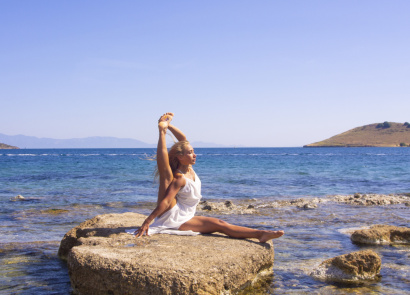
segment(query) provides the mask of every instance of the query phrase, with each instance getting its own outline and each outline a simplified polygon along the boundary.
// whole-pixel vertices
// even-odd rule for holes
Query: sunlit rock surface
[[[351,236],[351,240],[356,243],[365,244],[375,245],[390,244],[410,244],[410,228],[406,227],[400,227],[388,225],[375,225],[368,229],[363,229],[355,231]]]
[[[259,243],[255,240],[245,239],[232,239],[222,235],[181,236],[162,234],[137,239],[124,231],[138,226],[146,219],[144,215],[132,213],[100,215],[79,225],[68,232],[61,242],[59,253],[60,258],[67,258],[70,278],[74,292],[80,294],[229,294],[249,287],[271,277],[274,255],[272,243]]]
[[[381,260],[379,256],[372,250],[364,250],[338,256],[324,261],[315,269],[311,272],[311,276],[322,281],[338,282],[349,283],[355,283],[378,280],[380,278]]]

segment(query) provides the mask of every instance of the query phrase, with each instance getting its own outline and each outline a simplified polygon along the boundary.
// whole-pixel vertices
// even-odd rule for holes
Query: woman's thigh
[[[210,217],[200,216],[194,216],[193,218],[183,224],[179,227],[179,230],[191,230],[196,232],[205,233],[221,232],[226,225],[228,225],[228,223],[219,219]]]

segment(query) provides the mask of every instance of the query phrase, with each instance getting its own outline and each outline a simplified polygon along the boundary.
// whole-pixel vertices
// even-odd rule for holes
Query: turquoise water
[[[59,242],[67,231],[81,222],[98,214],[132,211],[147,214],[153,209],[156,198],[156,185],[153,181],[154,162],[146,159],[156,151],[152,149],[94,149],[26,150],[0,150],[0,294],[70,294],[70,285],[66,265],[57,258]],[[231,200],[235,203],[252,202],[263,204],[278,200],[290,200],[298,198],[324,198],[329,195],[346,195],[358,192],[385,194],[410,192],[410,148],[211,148],[197,148],[198,159],[194,168],[201,179],[204,200]],[[275,241],[275,256],[274,275],[271,286],[265,293],[280,294],[321,292],[333,294],[404,294],[410,287],[410,254],[408,246],[396,247],[383,246],[376,249],[383,259],[382,279],[379,283],[363,286],[340,286],[321,283],[310,278],[307,274],[310,269],[325,259],[362,248],[351,243],[346,229],[366,226],[377,223],[410,226],[410,208],[402,205],[367,207],[325,203],[314,210],[300,210],[295,207],[267,208],[251,215],[215,215],[233,223],[248,226],[273,229],[283,229],[287,232],[284,237]],[[22,195],[26,199],[14,201],[16,195]]]

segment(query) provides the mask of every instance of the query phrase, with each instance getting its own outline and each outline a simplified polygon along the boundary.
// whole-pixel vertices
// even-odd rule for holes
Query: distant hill
[[[12,145],[18,146],[21,148],[31,148],[35,149],[40,148],[147,148],[156,146],[154,145],[145,143],[139,140],[122,138],[108,137],[89,137],[85,138],[63,139],[41,138],[31,136],[17,135],[12,136],[3,134],[0,133],[0,142],[6,142]]]
[[[410,146],[410,123],[401,123],[385,122],[383,123],[376,123],[355,128],[334,136],[328,139],[318,142],[306,145],[303,147],[387,147]]]
[[[0,142],[7,142],[8,144],[17,146],[21,148],[34,149],[39,149],[43,148],[48,149],[71,148],[155,148],[157,144],[149,144],[135,139],[108,137],[89,137],[85,138],[63,139],[41,138],[32,136],[18,135],[6,135],[0,133]],[[212,143],[198,142],[194,142],[191,144],[195,147],[222,147],[224,146]],[[173,145],[171,138],[167,138],[168,144]]]
[[[18,147],[5,144],[1,143],[0,144],[0,149],[19,149]]]

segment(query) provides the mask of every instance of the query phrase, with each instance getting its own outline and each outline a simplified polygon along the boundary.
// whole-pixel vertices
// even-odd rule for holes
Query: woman
[[[284,235],[284,231],[277,231],[259,230],[233,225],[216,218],[200,216],[194,216],[196,207],[201,198],[201,182],[192,167],[196,161],[196,156],[192,147],[186,139],[185,135],[176,127],[169,124],[173,117],[173,113],[166,113],[159,120],[159,125],[160,135],[157,152],[157,161],[160,184],[157,206],[152,213],[148,216],[139,229],[135,231],[136,237],[161,232],[165,229],[176,229],[179,231],[189,231],[206,234],[217,232],[223,233],[234,238],[257,238],[261,243]],[[170,150],[167,154],[165,135],[167,128],[171,131],[179,141]],[[151,225],[154,230],[150,230],[150,224],[155,218],[155,222]]]

